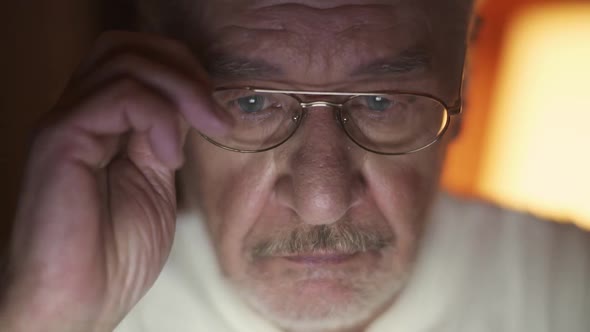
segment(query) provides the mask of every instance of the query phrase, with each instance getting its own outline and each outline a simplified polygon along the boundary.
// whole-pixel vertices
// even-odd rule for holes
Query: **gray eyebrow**
[[[208,56],[206,68],[209,74],[214,77],[238,79],[253,79],[279,76],[283,74],[283,71],[279,68],[263,60],[246,58],[238,55],[222,54],[216,54]]]
[[[284,71],[280,68],[262,59],[253,59],[239,55],[219,54],[212,54],[207,57],[207,63],[206,68],[210,75],[217,78],[232,79],[248,79],[271,78],[284,75]],[[419,70],[428,70],[431,66],[431,55],[422,48],[413,48],[405,51],[392,57],[378,59],[369,63],[360,65],[351,74],[351,76],[382,75],[395,74],[399,75]]]
[[[382,58],[360,66],[355,69],[350,76],[379,75],[396,74],[398,75],[420,70],[422,71],[430,69],[432,64],[432,58],[430,53],[420,48],[416,48],[412,49],[409,49],[392,57]]]

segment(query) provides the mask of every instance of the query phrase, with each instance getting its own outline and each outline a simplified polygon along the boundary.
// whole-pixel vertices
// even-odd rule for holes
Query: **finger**
[[[120,78],[86,98],[77,107],[76,111],[72,113],[56,127],[52,131],[70,140],[69,144],[74,148],[66,149],[71,156],[94,168],[99,168],[109,163],[119,151],[119,147],[125,134],[142,133],[147,133],[152,151],[165,168],[176,169],[182,165],[183,161],[182,145],[186,133],[179,113],[175,111],[175,106],[152,89],[132,78]],[[112,143],[113,138],[117,139],[116,143]],[[106,139],[111,144],[104,144]]]
[[[90,91],[101,85],[118,77],[132,77],[162,94],[172,101],[183,115],[191,126],[202,132],[214,134],[220,134],[227,130],[229,123],[227,117],[216,108],[212,99],[210,90],[192,77],[167,65],[134,53],[126,52],[112,57],[95,69],[79,89]]]
[[[87,76],[89,72],[93,71],[93,68],[104,59],[120,53],[132,52],[142,54],[147,57],[161,61],[173,66],[179,71],[184,72],[205,84],[209,84],[208,75],[193,52],[183,43],[176,40],[163,37],[159,35],[125,31],[108,31],[102,33],[97,40],[90,54],[79,66],[74,76],[81,77]]]

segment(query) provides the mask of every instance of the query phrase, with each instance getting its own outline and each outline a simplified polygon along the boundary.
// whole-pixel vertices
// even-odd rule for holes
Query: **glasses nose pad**
[[[344,107],[346,107],[344,105],[335,110],[334,115],[340,128],[345,131],[346,131],[345,126],[350,120],[349,116]]]
[[[307,112],[307,109],[303,107],[301,107],[296,111],[295,111],[291,118],[291,119],[294,123],[297,130],[306,116]]]
[[[300,127],[301,127],[302,123],[305,118],[307,114],[307,112],[305,108],[300,108],[299,110],[295,111],[293,115],[290,118],[291,123],[292,121],[293,127],[288,139],[295,135],[296,132],[298,132]]]

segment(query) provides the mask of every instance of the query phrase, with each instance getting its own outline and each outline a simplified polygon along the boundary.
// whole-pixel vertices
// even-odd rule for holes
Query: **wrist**
[[[63,297],[53,295],[48,297],[48,292],[23,291],[11,286],[3,295],[0,299],[0,331],[5,332],[20,332],[24,331],[31,332],[112,332],[118,323],[99,318],[97,314],[101,310],[94,310],[84,306],[66,305]]]

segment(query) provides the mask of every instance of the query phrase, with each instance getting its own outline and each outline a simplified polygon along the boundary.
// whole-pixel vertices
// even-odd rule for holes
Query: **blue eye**
[[[249,96],[237,99],[237,103],[243,112],[250,113],[254,113],[262,111],[264,109],[265,101],[265,97],[258,95]]]
[[[388,109],[392,106],[393,102],[383,96],[366,96],[365,100],[369,109],[373,111],[380,111],[380,112],[384,111]]]

